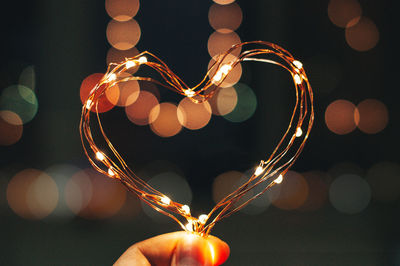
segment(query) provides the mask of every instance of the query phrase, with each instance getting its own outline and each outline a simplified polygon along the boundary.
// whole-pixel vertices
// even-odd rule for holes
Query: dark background
[[[314,170],[327,171],[340,162],[350,162],[359,166],[363,175],[375,162],[386,161],[398,163],[399,106],[397,102],[397,63],[395,59],[396,12],[390,1],[361,0],[363,14],[375,22],[380,32],[380,40],[376,47],[366,52],[356,52],[348,46],[344,37],[344,30],[333,25],[327,15],[328,1],[311,1],[267,0],[263,1],[237,1],[243,11],[243,23],[237,32],[243,41],[262,40],[274,42],[287,49],[304,63],[312,85],[317,68],[308,70],[306,62],[315,55],[324,55],[340,64],[341,77],[332,91],[327,92],[314,86],[316,121],[307,145],[294,167],[299,172]],[[26,168],[45,169],[55,164],[68,163],[84,168],[89,166],[81,147],[78,129],[81,107],[79,88],[83,79],[91,73],[106,71],[105,57],[109,46],[104,33],[109,19],[102,1],[61,1],[41,0],[7,2],[1,15],[2,35],[2,62],[0,74],[1,89],[16,83],[20,73],[27,65],[34,65],[36,73],[36,92],[39,102],[39,109],[35,118],[24,126],[24,136],[16,145],[0,148],[0,169],[3,180],[9,180],[17,172]],[[238,213],[217,225],[212,233],[230,244],[231,256],[226,265],[400,265],[400,256],[398,200],[383,204],[372,199],[367,208],[360,213],[351,215],[338,212],[328,203],[322,208],[314,212],[285,211],[272,207],[261,214],[252,216]],[[196,132],[185,130],[175,137],[164,140],[152,134],[148,127],[132,127],[118,110],[104,116],[112,131],[112,135],[128,162],[138,169],[155,160],[168,160],[180,167],[192,188],[193,196],[192,209],[210,209],[212,205],[211,186],[213,178],[224,171],[248,169],[270,152],[281,135],[290,112],[289,106],[294,100],[286,76],[272,67],[249,67],[242,80],[251,85],[258,97],[259,105],[255,116],[243,123],[233,124],[221,118],[213,118],[208,126]],[[78,217],[65,221],[61,219],[25,220],[14,214],[7,204],[5,196],[6,186],[2,185],[0,197],[0,265],[110,265],[133,243],[158,234],[179,230],[174,221],[161,223],[153,220],[140,211],[133,217],[121,220],[88,220]],[[135,18],[141,26],[142,35],[137,48],[141,51],[148,50],[159,56],[190,85],[198,82],[205,72],[209,59],[207,48],[208,37],[213,31],[208,22],[207,14],[212,1],[164,1],[144,0]],[[327,128],[324,121],[324,113],[327,106],[336,99],[346,99],[356,103],[368,98],[375,98],[385,103],[389,111],[389,124],[381,133],[370,135],[357,130],[347,135],[336,135]],[[203,144],[187,148],[197,140]],[[266,117],[263,113],[274,113]],[[140,137],[129,138],[133,134]]]

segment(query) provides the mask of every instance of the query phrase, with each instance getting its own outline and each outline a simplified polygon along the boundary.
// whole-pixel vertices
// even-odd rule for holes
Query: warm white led
[[[258,176],[264,171],[263,167],[259,166],[256,168],[254,175],[255,174],[257,176]]]
[[[277,184],[280,184],[283,180],[283,176],[281,175],[280,175],[273,181]]]
[[[107,79],[108,83],[109,82],[116,80],[117,77],[115,73],[112,73],[112,75],[111,73]]]
[[[301,77],[297,74],[294,75],[294,79],[296,83],[297,84],[301,84],[302,82],[302,81]]]
[[[218,82],[222,80],[222,73],[219,71],[214,75],[213,80],[217,82]]]
[[[226,65],[221,66],[220,70],[221,72],[222,73],[226,75],[227,75],[232,68],[232,66],[228,64],[224,64]]]
[[[167,196],[165,196],[161,198],[161,202],[166,205],[168,205],[172,202],[171,201]]]
[[[98,151],[97,153],[96,151],[96,157],[98,160],[103,161],[105,158],[104,154],[102,152]]]
[[[190,213],[190,207],[187,205],[183,205],[182,207],[182,211],[183,210],[185,214],[189,215]]]
[[[304,66],[303,65],[300,61],[296,60],[294,60],[293,63],[298,69],[300,69]]]
[[[185,227],[188,231],[193,232],[193,226],[192,222],[188,222],[185,226]]]
[[[296,131],[296,137],[301,137],[303,133],[302,129],[299,127],[298,127]]]
[[[195,94],[195,92],[189,89],[188,89],[184,91],[185,95],[189,97],[193,97]]]
[[[198,219],[201,224],[205,224],[208,218],[208,215],[204,214],[200,215]]]
[[[111,175],[111,177],[115,176],[115,174],[111,167],[108,169],[108,173],[110,177]]]
[[[125,64],[127,69],[131,68],[135,66],[136,66],[136,62],[131,60],[129,62],[128,60]]]
[[[147,58],[144,56],[140,57],[138,60],[139,64],[143,64],[148,62]]]
[[[93,101],[92,103],[92,100],[88,99],[86,102],[86,107],[85,105],[86,109],[90,109],[92,105]]]

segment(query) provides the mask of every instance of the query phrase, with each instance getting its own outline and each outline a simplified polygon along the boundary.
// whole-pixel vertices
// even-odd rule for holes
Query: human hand
[[[182,231],[160,235],[140,242],[133,245],[124,252],[119,259],[115,262],[114,266],[123,266],[127,265],[134,266],[142,266],[146,265],[165,266],[169,265],[180,266],[188,266],[207,265],[209,266],[220,265],[226,261],[230,252],[229,246],[224,242],[214,236],[210,236],[204,238],[195,234]]]

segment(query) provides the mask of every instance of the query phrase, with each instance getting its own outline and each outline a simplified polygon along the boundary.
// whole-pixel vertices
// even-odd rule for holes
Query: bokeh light
[[[237,33],[233,32],[227,33],[222,33],[215,31],[217,32],[212,33],[209,38],[208,41],[208,51],[211,57],[212,57],[216,56],[225,52],[234,45],[242,42],[241,41],[241,40]],[[237,56],[241,53],[241,48],[237,48],[232,51],[231,54]]]
[[[128,106],[132,104],[136,101],[139,96],[140,88],[138,81],[134,80],[127,80],[129,81],[124,81],[114,85],[113,88],[109,88],[106,92],[106,96],[109,101],[114,104],[118,106],[124,107]],[[132,76],[128,73],[123,73],[119,75],[119,78],[127,78]]]
[[[48,167],[44,172],[53,178],[57,186],[58,190],[58,194],[60,195],[57,206],[52,213],[50,217],[62,218],[64,221],[67,218],[73,218],[74,214],[68,207],[65,200],[65,197],[62,196],[64,193],[66,185],[68,181],[73,175],[82,170],[74,165],[66,164],[58,164]]]
[[[113,48],[115,47],[110,47],[107,53],[106,59],[107,65],[114,63],[118,64],[126,60],[126,58],[130,58],[134,57],[139,54],[139,52],[136,47],[126,50],[120,50]],[[134,69],[136,73],[136,70],[139,68],[137,67],[133,67],[125,71],[133,74],[132,69]]]
[[[29,88],[34,91],[35,89],[36,78],[34,66],[28,66],[22,70],[21,75],[20,73],[18,84],[22,85]]]
[[[225,78],[221,84],[218,86],[223,87],[230,87],[236,84],[240,79],[242,75],[242,67],[240,63],[238,63],[229,73]],[[222,62],[221,65],[228,64],[236,60],[235,56],[231,54],[228,54]],[[214,67],[209,73],[209,77],[214,84],[217,85],[221,82],[217,81],[216,81],[212,79],[218,68]],[[212,58],[208,64],[208,68],[210,68],[216,62],[216,58]]]
[[[242,22],[243,14],[242,16],[242,11],[240,7],[236,2],[231,4],[225,5],[214,4],[210,7],[208,15],[210,25],[217,31],[221,33],[229,33],[236,30],[240,26]]]
[[[254,113],[257,107],[257,100],[256,96],[253,91],[250,87],[243,83],[237,83],[234,87],[236,91],[238,99],[237,103],[233,111],[228,114],[223,116],[226,119],[232,122],[242,122],[250,118]]]
[[[214,179],[212,189],[212,193],[214,202],[217,203],[225,197],[227,196],[238,188],[238,185],[241,180],[244,174],[238,171],[229,171],[219,175]]]
[[[115,48],[119,50],[127,50],[133,48],[138,42],[140,38],[141,34],[141,30],[139,25],[135,19],[129,19],[131,20],[120,22],[122,21],[111,20],[107,27],[107,38],[110,44]]]
[[[288,171],[285,175],[282,183],[277,186],[272,187],[269,191],[268,195],[273,205],[281,209],[286,210],[293,210],[298,208],[302,206],[307,199],[309,191],[308,185],[304,177],[300,174],[296,172],[292,171]]]
[[[212,112],[210,104],[208,102],[196,103],[192,102],[189,98],[185,97],[180,102],[178,106],[177,113],[179,122],[185,127],[189,129],[194,130],[200,129],[207,125],[210,121]]]
[[[337,134],[342,135],[347,134],[353,131],[356,127],[355,116],[355,112],[357,112],[355,105],[349,101],[345,100],[336,100],[329,105],[326,110],[325,115],[325,121],[327,126],[329,130]]]
[[[218,4],[223,5],[231,4],[232,3],[236,1],[234,0],[213,0],[214,2]]]
[[[112,109],[118,101],[119,96],[119,92],[118,87],[114,86],[107,89],[106,93],[99,97],[98,104],[98,112],[101,113],[106,112]],[[82,81],[80,89],[80,98],[83,105],[88,98],[91,91],[102,78],[103,78],[104,74],[100,73],[95,73],[88,76]],[[91,109],[92,112],[96,112],[96,104]],[[112,102],[109,100],[111,98]],[[105,95],[108,94],[108,97]]]
[[[379,40],[379,31],[377,27],[373,21],[367,18],[363,17],[356,23],[352,23],[352,26],[347,27],[345,33],[346,40],[349,46],[355,50],[360,51],[367,51],[375,47]]]
[[[305,179],[308,185],[308,197],[299,209],[303,211],[315,211],[322,208],[328,200],[328,188],[330,181],[331,177],[327,174],[323,172],[319,171],[310,171],[301,174]]]
[[[182,126],[178,119],[177,112],[177,105],[170,103],[161,103],[153,108],[150,113],[149,117],[151,122],[150,126],[153,132],[162,137],[169,137],[173,136],[177,134],[182,130]]]
[[[92,169],[87,169],[74,174],[68,182],[65,188],[65,196],[67,204],[74,213],[84,218],[91,219],[103,219],[111,217],[117,213],[125,203],[126,197],[126,190],[117,180],[111,179]]]
[[[16,113],[9,111],[0,111],[0,145],[7,146],[12,145],[19,141],[21,139],[23,132],[23,123],[21,119]]]
[[[397,200],[400,196],[400,165],[396,163],[392,162],[381,162],[372,166],[367,172],[366,178],[372,189],[372,194],[373,198],[379,201],[384,202],[389,202]]]
[[[16,214],[26,219],[41,219],[49,215],[54,210],[57,205],[59,195],[56,183],[54,181],[50,176],[39,170],[33,169],[26,169],[17,173],[10,181],[7,188],[7,200],[10,207]]]
[[[370,201],[371,195],[371,190],[368,184],[364,179],[359,176],[350,174],[345,174],[335,179],[332,183],[329,190],[329,198],[331,203],[338,211],[349,214],[354,214],[359,213],[365,209],[368,205]]]
[[[149,116],[152,109],[159,104],[159,103],[156,97],[151,93],[147,91],[140,91],[136,101],[133,104],[126,106],[125,111],[127,116],[130,121],[138,125],[146,125],[153,122],[150,118]],[[153,114],[152,119],[156,118]]]
[[[345,28],[349,24],[350,20],[353,23],[357,23],[361,16],[362,12],[362,8],[357,0],[330,0],[328,7],[328,16],[332,23],[339,27]]]
[[[357,112],[355,112],[355,118],[356,124],[359,129],[365,133],[370,134],[375,134],[383,130],[387,126],[389,119],[388,111],[386,105],[380,101],[373,99],[366,99],[357,105]]]
[[[134,17],[137,13],[139,9],[140,5],[140,4],[139,0],[106,0],[105,2],[105,6],[106,10],[110,17],[111,17],[115,20],[120,21],[127,21]]]
[[[185,179],[181,176],[175,172],[169,171],[170,172],[165,172],[154,175],[148,182],[149,185],[168,196],[173,201],[182,203],[183,204],[190,205],[192,198],[192,192],[189,185]],[[158,222],[164,222],[169,221],[169,218],[157,212],[141,200],[143,210],[145,214],[152,218]]]
[[[210,104],[212,111],[213,115],[226,115],[233,111],[237,104],[238,100],[238,96],[236,91],[235,88],[231,87],[226,87],[224,88],[219,88],[214,94],[208,101]]]
[[[12,86],[5,88],[2,93],[0,97],[0,110],[6,110],[11,111],[17,114],[21,119],[24,124],[32,120],[35,116],[37,112],[38,108],[38,101],[34,92],[29,88],[25,86],[21,85],[12,85]]]

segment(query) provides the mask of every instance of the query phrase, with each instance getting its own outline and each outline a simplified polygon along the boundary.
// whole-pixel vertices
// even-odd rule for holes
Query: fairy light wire
[[[153,209],[168,216],[177,222],[183,230],[192,231],[206,237],[217,222],[231,215],[244,207],[263,193],[278,183],[274,180],[283,179],[285,174],[294,163],[302,151],[309,136],[314,119],[313,93],[302,63],[294,58],[288,51],[275,44],[262,41],[254,41],[234,45],[226,52],[218,56],[215,61],[209,68],[203,79],[195,87],[190,87],[169,69],[163,61],[149,52],[143,52],[118,64],[110,64],[105,75],[91,91],[87,99],[83,104],[80,125],[80,133],[84,152],[92,166],[101,173],[111,178],[119,180],[128,190],[135,194]],[[174,201],[148,184],[133,172],[116,149],[106,134],[99,113],[99,100],[104,97],[107,89],[120,83],[132,80],[152,82],[187,97],[195,103],[201,103],[214,96],[215,92],[221,85],[237,64],[250,61],[273,64],[281,67],[290,73],[294,83],[296,99],[288,127],[272,153],[266,160],[262,160],[248,180],[234,191],[225,197],[207,214],[201,215],[201,220],[191,215],[189,206]],[[121,78],[119,76],[133,66],[137,67],[146,66],[151,68],[159,74],[163,81],[148,77],[132,76]],[[92,134],[90,122],[91,113],[95,113],[95,121],[106,144],[108,151],[104,152],[98,148]],[[244,50],[239,55],[230,61],[225,60],[237,49],[249,46],[259,46],[256,48]],[[262,190],[245,201],[240,202],[244,195],[262,185]],[[97,153],[101,153],[100,158],[96,158]],[[298,133],[300,128],[302,134]],[[292,148],[296,144],[296,148]]]

